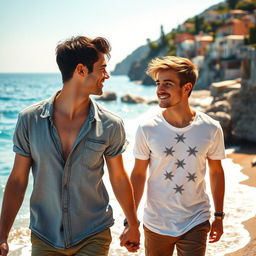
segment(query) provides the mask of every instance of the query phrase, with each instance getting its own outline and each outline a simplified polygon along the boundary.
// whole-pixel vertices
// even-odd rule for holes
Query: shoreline
[[[231,158],[234,163],[239,164],[243,169],[240,171],[248,177],[247,179],[240,182],[240,184],[242,184],[253,187],[256,187],[256,166],[252,167],[251,163],[252,159],[256,158],[256,145],[250,144],[241,144],[240,149],[236,150],[232,153],[227,155],[228,158]],[[256,255],[256,213],[255,216],[242,222],[242,225],[243,223],[245,229],[249,232],[250,240],[245,246],[235,251],[224,255],[227,256],[252,256]]]

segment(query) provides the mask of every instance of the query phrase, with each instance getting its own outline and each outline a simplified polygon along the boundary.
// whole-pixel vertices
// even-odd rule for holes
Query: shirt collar
[[[50,117],[52,120],[53,118],[53,109],[55,97],[61,92],[59,91],[56,93],[50,98],[44,101],[43,108],[40,116],[41,118],[45,118]],[[98,107],[95,101],[91,99],[91,101],[89,113],[89,121],[93,121],[95,119],[96,121],[100,121],[99,115],[98,112]]]

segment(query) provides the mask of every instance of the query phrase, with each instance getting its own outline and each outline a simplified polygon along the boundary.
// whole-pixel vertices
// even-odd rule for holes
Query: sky
[[[160,35],[160,27],[162,24],[166,33],[184,22],[188,18],[192,17],[200,13],[212,5],[221,2],[221,0],[90,0],[0,0],[0,73],[18,72],[23,73],[35,72],[36,73],[55,73],[59,72],[55,59],[55,48],[57,43],[73,36],[82,35],[92,37],[101,36],[107,38],[110,42],[112,47],[111,58],[108,64],[109,71],[113,70],[116,64],[122,60],[139,46],[146,44],[146,39],[157,40]]]

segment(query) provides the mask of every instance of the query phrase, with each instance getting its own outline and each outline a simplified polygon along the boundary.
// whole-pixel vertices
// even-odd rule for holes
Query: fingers
[[[8,252],[8,244],[7,243],[4,243],[0,244],[0,255],[3,256],[7,256]]]
[[[223,232],[215,230],[211,230],[209,237],[209,243],[214,243],[220,240],[221,236],[222,236]]]
[[[130,252],[137,252],[137,251],[140,247],[139,248],[139,243],[135,243],[127,241],[125,244],[126,249]]]

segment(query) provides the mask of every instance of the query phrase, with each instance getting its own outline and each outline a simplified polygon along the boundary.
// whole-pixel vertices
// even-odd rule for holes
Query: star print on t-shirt
[[[189,148],[186,152],[190,153],[189,154],[188,156],[194,155],[195,157],[196,155],[196,154],[198,151],[197,152],[196,147],[193,148],[189,146]]]
[[[176,190],[175,193],[179,193],[182,194],[184,190],[183,187],[183,185],[179,186],[176,184],[176,187],[172,189]]]
[[[169,172],[165,171],[167,172],[163,175],[165,175],[165,179],[170,179],[171,181],[174,176],[172,173],[173,172]]]
[[[194,172],[192,175],[189,171],[188,173],[188,176],[185,177],[188,178],[188,181],[192,181],[195,182],[195,180],[197,177]]]
[[[187,138],[183,136],[185,135],[184,134],[178,135],[180,134],[176,134],[175,140],[176,139],[178,144],[180,142],[186,143],[183,141]]]
[[[184,184],[180,185],[180,186],[174,183],[176,187],[173,187],[175,194],[180,194],[181,196],[185,190],[185,183],[193,182],[197,182],[196,181],[197,178],[196,173],[189,172],[186,168],[186,164],[187,165],[185,161],[187,159],[179,159],[174,157],[177,152],[175,149],[176,145],[170,146],[165,146],[165,150],[163,152],[165,153],[165,157],[171,156],[175,158],[169,161],[173,161],[176,166],[176,170],[181,169],[187,171],[187,177],[184,173]],[[186,140],[185,133],[181,134],[176,133],[176,137],[174,137],[174,140],[176,140],[176,144],[180,143],[184,143],[184,146],[180,145],[182,147],[177,151],[181,155],[185,153],[188,157],[192,156],[196,157],[198,152],[197,147],[198,146],[189,146],[186,144]],[[173,182],[175,177],[175,170],[169,171],[165,170],[164,175],[166,181],[168,181]]]
[[[175,164],[177,165],[177,169],[180,167],[184,169],[184,165],[186,165],[185,161],[184,163],[185,159],[181,160],[177,159],[177,162]]]
[[[165,147],[165,149],[164,153],[166,153],[166,157],[169,155],[173,156],[173,154],[175,151],[174,152],[173,147],[167,148],[169,147]]]

